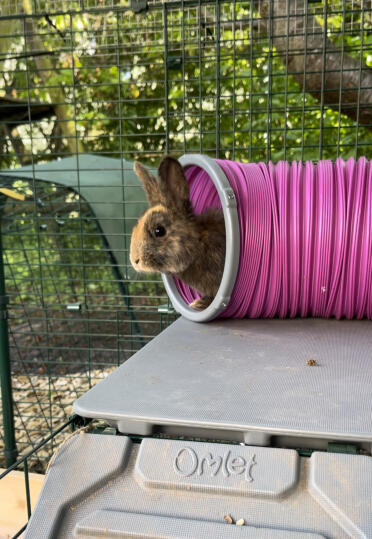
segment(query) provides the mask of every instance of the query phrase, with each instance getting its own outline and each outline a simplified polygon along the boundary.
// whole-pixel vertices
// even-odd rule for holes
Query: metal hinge
[[[136,14],[143,12],[148,10],[148,1],[146,0],[131,0],[130,3],[130,7],[132,11]]]

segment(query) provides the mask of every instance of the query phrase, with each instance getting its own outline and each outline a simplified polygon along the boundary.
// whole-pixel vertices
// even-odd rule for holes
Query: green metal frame
[[[0,232],[0,380],[2,407],[2,415],[4,434],[4,454],[6,467],[10,466],[16,461],[18,453],[16,446],[14,423],[13,401],[11,377],[11,370],[9,348],[8,323],[8,315],[7,306],[9,299],[5,292],[4,266],[3,261],[2,236]],[[3,203],[1,194],[0,196],[0,216]]]

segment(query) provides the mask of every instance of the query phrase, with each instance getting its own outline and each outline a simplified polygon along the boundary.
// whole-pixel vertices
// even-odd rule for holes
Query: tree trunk
[[[367,125],[372,128],[372,70],[362,62],[342,52],[341,48],[336,47],[325,35],[326,30],[318,24],[314,16],[307,12],[308,0],[260,0],[257,4],[261,17],[266,20],[269,29],[271,20],[272,24],[271,36],[273,44],[288,70],[288,74],[293,76],[305,92],[309,93],[324,105],[344,114],[360,124]]]
[[[49,88],[48,91],[51,98],[53,107],[63,136],[67,139],[67,143],[69,150],[73,153],[83,153],[83,148],[81,141],[79,140],[74,119],[74,109],[73,105],[63,104],[66,99],[65,95],[62,89],[58,88]],[[39,51],[45,49],[34,25],[34,19],[31,17],[26,20],[26,40],[29,49]],[[35,62],[41,78],[47,86],[48,80],[54,68],[52,61],[48,56],[35,56]],[[32,14],[31,0],[23,0],[24,9],[27,14]]]

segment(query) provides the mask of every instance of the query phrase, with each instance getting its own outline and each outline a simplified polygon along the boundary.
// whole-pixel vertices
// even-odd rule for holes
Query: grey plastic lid
[[[226,308],[229,303],[234,286],[239,264],[240,248],[240,233],[236,197],[225,174],[217,162],[208,156],[196,154],[188,154],[181,157],[179,161],[184,168],[194,165],[199,167],[208,173],[217,190],[221,201],[225,223],[226,235],[226,250],[224,270],[219,289],[213,301],[207,308],[202,311],[197,311],[189,307],[182,298],[177,288],[173,277],[162,273],[162,277],[166,290],[175,310],[190,320],[197,322],[205,322],[213,319]]]
[[[122,365],[74,403],[74,411],[81,416],[104,419],[124,433],[149,435],[158,430],[184,435],[191,432],[195,436],[211,439],[231,439],[257,445],[268,445],[271,436],[287,436],[302,447],[309,447],[309,441],[297,440],[304,437],[312,440],[312,446],[319,449],[327,447],[326,440],[365,443],[368,448],[372,440],[372,322],[359,320],[304,319],[280,320],[217,320],[207,324],[199,324],[180,318]]]
[[[131,442],[128,437],[80,433],[71,438],[59,449],[46,477],[41,494],[26,530],[26,539],[98,538],[107,539],[129,538],[166,539],[326,539],[372,538],[372,458],[368,456],[324,453],[316,452],[308,459],[299,457],[296,451],[278,448],[267,448],[185,440],[145,439],[139,444]],[[224,519],[224,515],[231,515],[235,522],[243,518],[244,526],[230,525]]]

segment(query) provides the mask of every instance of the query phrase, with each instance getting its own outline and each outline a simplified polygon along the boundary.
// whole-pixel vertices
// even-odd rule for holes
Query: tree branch
[[[372,70],[363,63],[345,53],[343,55],[341,48],[335,46],[327,37],[324,41],[324,28],[318,24],[315,18],[311,13],[307,13],[307,0],[261,0],[256,4],[261,16],[269,24],[272,17],[272,41],[288,71],[304,90],[328,107],[341,112],[360,124],[367,125],[372,128]]]
[[[50,135],[49,138],[48,146],[48,150],[53,154],[58,154],[62,152],[63,143],[62,142],[62,135],[60,125],[57,121],[55,121]]]
[[[7,124],[3,123],[3,129],[4,133],[9,139],[13,147],[16,156],[21,166],[28,164],[32,159],[25,157],[25,148],[21,137],[19,136],[17,128],[11,129]]]

